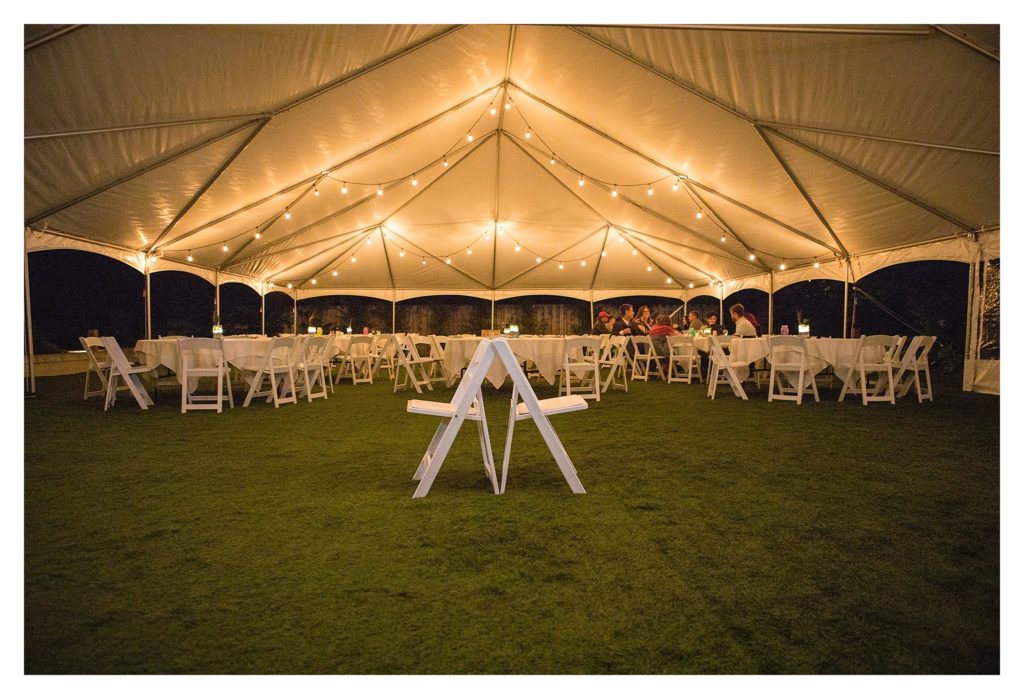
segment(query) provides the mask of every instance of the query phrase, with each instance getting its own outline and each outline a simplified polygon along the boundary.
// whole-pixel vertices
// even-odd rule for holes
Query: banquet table
[[[810,369],[809,381],[828,366],[832,366],[836,377],[845,383],[849,370],[855,365],[861,341],[857,339],[827,338],[807,338],[806,343],[808,364]],[[767,337],[751,338],[735,337],[729,345],[729,352],[731,357],[747,365],[763,358],[771,359]],[[880,361],[882,357],[882,347],[868,348],[865,358],[869,362]],[[779,357],[783,362],[796,361],[793,353],[779,351]],[[796,382],[796,372],[786,372],[787,377],[794,386]],[[740,380],[744,380],[748,374],[743,368],[737,370]]]
[[[544,379],[550,384],[554,384],[557,378],[557,373],[562,364],[565,339],[582,336],[522,336],[508,338],[508,344],[519,361],[532,361]],[[468,365],[476,348],[483,338],[479,337],[448,337],[444,347],[444,360],[447,370],[453,374],[459,372]],[[496,388],[501,386],[508,374],[500,360],[495,359],[485,376]]]
[[[258,371],[271,343],[271,339],[264,337],[225,337],[223,341],[225,359],[231,364],[245,371]],[[138,362],[150,368],[165,366],[176,374],[181,373],[180,356],[177,349],[177,340],[172,338],[165,338],[153,340],[139,340],[134,349]],[[201,365],[213,366],[214,360],[212,355],[206,359],[202,356],[209,353],[199,352],[197,356]]]

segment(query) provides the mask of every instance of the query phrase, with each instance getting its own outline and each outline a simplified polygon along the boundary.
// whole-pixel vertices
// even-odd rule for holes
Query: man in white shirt
[[[735,325],[735,330],[734,335],[740,337],[757,337],[757,332],[753,325],[745,316],[745,307],[741,304],[737,303],[730,307],[730,315]]]

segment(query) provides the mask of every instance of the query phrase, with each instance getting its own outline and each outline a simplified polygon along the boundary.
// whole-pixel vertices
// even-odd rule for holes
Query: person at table
[[[613,319],[611,315],[604,311],[600,311],[589,334],[596,335],[610,334],[612,331],[613,323]]]
[[[754,328],[757,336],[761,336],[761,328],[759,322],[754,314],[749,311],[745,311],[744,316],[751,324]]]
[[[704,322],[700,319],[699,312],[692,310],[687,313],[687,321],[686,330],[694,330],[699,332],[704,325]]]
[[[734,335],[740,337],[757,337],[757,332],[754,326],[745,316],[745,309],[742,304],[738,303],[730,306],[730,316],[735,325]]]
[[[635,316],[634,310],[632,304],[625,303],[619,307],[620,317],[614,323],[611,330],[611,334],[616,335],[623,335],[628,336],[633,334],[631,324]]]
[[[725,327],[719,323],[717,312],[711,312],[708,316],[707,321],[702,327],[709,328],[710,333],[716,335],[722,334],[725,330]]]
[[[635,336],[638,335],[644,336],[649,335],[651,326],[653,321],[651,312],[648,306],[641,306],[633,320],[630,324],[631,334]]]
[[[659,315],[655,320],[651,326],[648,334],[652,337],[680,335],[679,331],[672,327],[670,316],[664,315]]]

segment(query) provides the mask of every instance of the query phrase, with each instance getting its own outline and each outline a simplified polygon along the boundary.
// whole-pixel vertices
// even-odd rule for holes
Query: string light
[[[417,175],[414,173],[411,183],[413,187],[414,187],[418,186],[418,182]]]
[[[445,157],[443,161],[443,165],[446,169],[449,165],[447,158]]]
[[[542,262],[542,258],[539,256],[537,256],[536,259],[536,263],[539,264]]]
[[[560,262],[559,261],[558,268],[559,270],[563,270],[564,268],[564,263]]]
[[[786,268],[786,264],[784,263],[780,263],[779,268],[781,270],[785,270]]]
[[[473,254],[472,248],[467,248],[466,252],[468,256]]]
[[[228,245],[225,243],[222,247],[222,251],[224,252],[228,252]]]
[[[508,98],[505,103],[504,107],[506,110],[510,110],[512,105],[511,102],[510,98]]]
[[[450,257],[446,259],[446,264],[451,265],[452,261]]]
[[[649,184],[647,192],[648,197],[649,196],[653,196],[654,192],[652,184]]]
[[[383,196],[384,192],[381,185],[378,185],[377,194],[379,196]]]
[[[350,259],[351,264],[355,264],[357,261],[357,260],[356,256],[352,256]]]
[[[316,185],[314,185],[314,196],[315,196],[319,197],[320,195],[319,191]]]
[[[270,288],[274,288],[275,286],[276,285],[272,282],[270,282],[269,285]]]
[[[405,252],[404,249],[400,249],[399,257],[403,257],[405,256]]]
[[[666,278],[666,283],[670,284],[672,283],[672,279],[669,277],[670,278]]]
[[[581,176],[578,181],[579,186],[582,187],[585,185],[585,181],[583,177]]]
[[[291,214],[289,210],[287,209],[286,209],[284,214],[284,218],[286,219],[290,219],[291,218]]]
[[[679,179],[675,180],[672,186],[672,190],[674,191],[678,191],[679,185]]]
[[[720,242],[724,243],[726,242],[726,238],[725,235],[722,235],[720,239]]]
[[[756,257],[752,252],[748,257],[749,261],[753,261],[757,258]]]
[[[474,138],[472,134],[467,134],[466,140],[468,141],[466,142],[471,142],[475,139]]]
[[[257,231],[254,235],[254,239],[258,240],[261,239],[261,233]]]
[[[704,215],[703,213],[704,212],[699,210],[696,215],[697,220],[698,219],[702,219]]]
[[[530,129],[527,129],[526,133],[525,131],[525,139],[529,140],[531,138],[532,134],[531,130]]]
[[[550,158],[550,163],[551,165],[555,165],[555,161],[556,162],[554,157]]]
[[[813,265],[814,268],[816,269],[820,268],[820,262],[816,261],[815,261]]]
[[[428,262],[424,259],[426,258],[421,258],[421,265],[425,266],[427,263]]]
[[[292,283],[288,283],[287,286],[288,289],[292,289],[293,287]]]
[[[338,272],[339,271],[335,270],[332,272],[332,276],[336,277],[338,276]]]
[[[694,284],[695,283],[691,282],[688,284],[688,288],[692,289],[693,287],[694,289]]]
[[[496,106],[495,108],[493,104],[492,104],[490,108],[490,113],[491,115],[495,115],[497,112]]]
[[[311,283],[314,285],[318,284],[317,283],[317,281],[314,277],[312,280],[311,278]]]
[[[514,248],[516,252],[519,252],[521,249],[521,245],[517,243],[516,242],[515,248]]]
[[[367,238],[365,244],[367,245],[371,245],[372,243],[372,238]]]
[[[586,260],[581,260],[580,265],[582,266],[580,267],[585,267],[587,263]]]
[[[613,185],[613,188],[611,194],[612,197],[618,197],[617,185]]]
[[[487,233],[486,235],[485,233],[484,240],[486,241],[490,241],[491,237],[489,233]]]
[[[633,248],[631,254],[634,256],[638,255],[638,250],[635,248]]]
[[[193,262],[193,257],[191,253],[191,251],[189,251],[186,259],[187,259],[188,262]]]
[[[602,250],[601,255],[602,257],[606,257],[607,253],[605,250]]]
[[[348,192],[347,183],[343,183],[341,189],[341,193],[343,194],[347,194]]]
[[[652,265],[648,264],[646,268],[647,272],[652,272],[653,268]]]

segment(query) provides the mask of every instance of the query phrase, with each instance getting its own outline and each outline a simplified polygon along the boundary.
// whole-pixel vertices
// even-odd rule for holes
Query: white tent
[[[25,29],[25,210],[27,251],[72,247],[115,257],[146,273],[185,269],[216,283],[243,282],[262,293],[285,288],[298,298],[345,292],[391,300],[450,293],[497,299],[545,292],[592,300],[627,294],[721,297],[744,287],[771,291],[811,277],[852,281],[888,265],[926,258],[977,262],[999,256],[999,33],[994,26],[631,27],[499,25],[395,26],[30,26]]]

